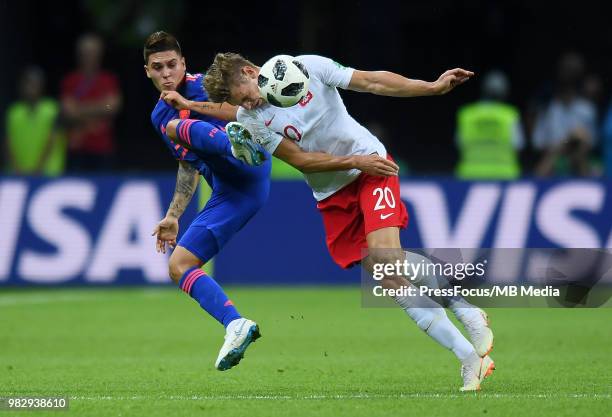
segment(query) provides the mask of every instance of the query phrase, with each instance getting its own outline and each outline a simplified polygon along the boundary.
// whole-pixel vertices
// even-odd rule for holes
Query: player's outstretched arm
[[[367,92],[378,95],[398,97],[408,97],[425,96],[446,94],[454,88],[470,79],[475,73],[460,68],[456,68],[445,72],[434,82],[429,82],[420,80],[410,79],[395,73],[384,71],[354,71],[350,83],[347,89],[360,92]]]
[[[199,173],[192,165],[184,161],[179,161],[179,165],[175,190],[173,197],[167,212],[165,218],[160,221],[154,230],[152,235],[157,237],[156,247],[158,252],[166,253],[166,246],[175,247],[179,229],[178,220],[185,210],[197,188],[198,178]]]
[[[319,152],[305,152],[289,139],[284,138],[280,143],[274,152],[275,156],[293,166],[304,173],[309,173],[358,169],[369,174],[379,176],[390,176],[398,174],[399,168],[395,163],[377,155],[367,155],[335,156],[330,154]]]
[[[160,98],[173,107],[178,110],[189,110],[208,116],[227,121],[235,121],[238,107],[226,103],[198,102],[186,99],[186,98],[176,91],[162,91]]]

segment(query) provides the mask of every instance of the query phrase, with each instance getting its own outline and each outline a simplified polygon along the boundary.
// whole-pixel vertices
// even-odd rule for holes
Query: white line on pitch
[[[191,400],[202,401],[235,400],[302,400],[351,399],[375,399],[430,398],[461,398],[470,397],[469,393],[464,394],[424,393],[396,394],[316,394],[301,396],[267,395],[229,395],[157,396],[146,396],[142,395],[134,396],[78,396],[70,397],[71,400],[89,400],[93,401],[102,400],[115,400],[119,401],[132,400],[168,400],[187,401]],[[492,393],[481,393],[470,394],[480,398],[496,398],[504,399],[509,398],[524,399],[528,398],[543,399],[565,398],[610,399],[610,394],[585,393],[573,394],[514,394]]]
[[[93,299],[93,296],[81,295],[45,295],[29,294],[27,295],[20,295],[0,296],[0,307],[5,306],[41,304],[64,302],[72,302],[89,301]]]
[[[0,295],[0,307],[39,304],[70,302],[95,301],[108,301],[108,298],[103,298],[93,289],[86,292],[81,292],[73,294],[53,294],[53,292],[42,294],[30,294],[24,293],[20,294]],[[150,290],[135,291],[129,296],[139,296],[145,298],[157,298],[164,295],[164,291],[152,289]]]

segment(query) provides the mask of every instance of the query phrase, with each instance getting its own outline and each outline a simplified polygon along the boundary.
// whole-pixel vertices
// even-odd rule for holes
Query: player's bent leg
[[[385,227],[371,232],[366,235],[366,239],[368,247],[368,256],[364,260],[364,267],[371,272],[374,264],[394,264],[398,261],[402,260],[404,255],[401,246],[398,227]],[[409,285],[408,281],[399,277],[392,276],[384,278],[381,283],[385,288],[399,288],[403,286]]]
[[[186,145],[186,143],[183,143],[181,139],[178,137],[177,132],[177,127],[181,119],[173,119],[167,123],[165,127],[167,136],[174,141],[178,142],[182,145]]]
[[[232,156],[230,144],[226,134],[219,128],[207,122],[194,119],[174,119],[166,124],[166,134],[174,141],[195,152],[202,155],[223,155]]]
[[[473,346],[480,357],[484,357],[489,354],[493,346],[493,333],[489,326],[489,322],[487,314],[481,309],[470,303],[461,296],[448,297],[442,296],[439,302],[444,306],[449,308],[463,325]],[[412,278],[412,282],[416,285],[434,289],[443,288],[450,284],[446,279],[437,277],[435,274],[427,274],[422,272]],[[421,264],[426,265],[431,263],[431,260],[420,254],[408,251],[406,251],[406,260],[412,264]],[[427,271],[427,267],[420,270]]]
[[[189,295],[207,312],[226,327],[225,339],[215,363],[215,367],[219,370],[227,370],[239,363],[249,345],[260,337],[259,327],[256,323],[241,316],[223,290],[212,277],[208,276],[200,269],[204,262],[187,249],[177,245],[170,259],[170,275],[183,291]]]
[[[181,246],[177,246],[170,257],[169,262],[169,276],[177,285],[187,270],[195,267],[202,268],[203,263],[200,259],[188,250]]]
[[[226,328],[225,341],[215,362],[216,370],[227,370],[239,363],[249,345],[260,337],[259,327],[256,323],[241,316],[221,287],[213,278],[202,271],[199,267],[213,257],[224,244],[224,240],[218,240],[211,230],[217,226],[219,221],[231,218],[223,203],[219,199],[222,194],[214,193],[211,198],[216,204],[207,205],[190,226],[180,240],[176,250],[179,261],[174,262],[176,270],[175,274],[183,272],[178,284],[180,288],[198,302],[201,307]],[[199,259],[197,264],[190,268],[184,269],[195,259]]]
[[[448,318],[444,309],[438,304],[426,296],[405,296],[403,297],[395,297],[395,301],[404,309],[407,314],[417,325],[421,329],[441,345],[452,351],[462,363],[470,362],[478,357],[473,347]],[[403,262],[405,254],[401,247],[398,227],[387,227],[370,232],[366,237],[368,245],[368,264],[379,263],[394,263],[398,261]],[[390,278],[386,285],[395,288],[411,284],[404,278]]]
[[[171,259],[171,263],[170,272],[174,279],[180,275],[178,282],[179,288],[190,296],[208,313],[226,328],[227,328],[232,321],[242,318],[235,307],[233,303],[227,296],[223,290],[213,278],[200,269],[204,262],[186,248],[179,245],[175,250]]]

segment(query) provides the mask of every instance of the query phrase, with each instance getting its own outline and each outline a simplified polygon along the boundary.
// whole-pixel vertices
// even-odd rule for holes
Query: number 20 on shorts
[[[376,204],[373,211],[382,210],[388,207],[394,209],[396,204],[394,196],[390,188],[388,187],[378,187],[373,190],[373,196],[378,196]]]

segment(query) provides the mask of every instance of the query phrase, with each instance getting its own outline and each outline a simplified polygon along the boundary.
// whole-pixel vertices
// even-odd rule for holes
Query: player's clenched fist
[[[378,155],[355,155],[356,168],[367,174],[378,176],[389,176],[398,175],[399,170],[399,166],[392,161],[381,157]]]
[[[176,239],[178,235],[179,228],[178,219],[170,216],[166,216],[165,218],[161,220],[153,231],[152,236],[157,236],[156,246],[157,252],[166,253],[167,245],[173,248],[176,246]]]
[[[184,98],[181,94],[176,91],[161,91],[160,99],[164,100],[167,104],[173,107],[178,110],[189,109],[190,101]]]

